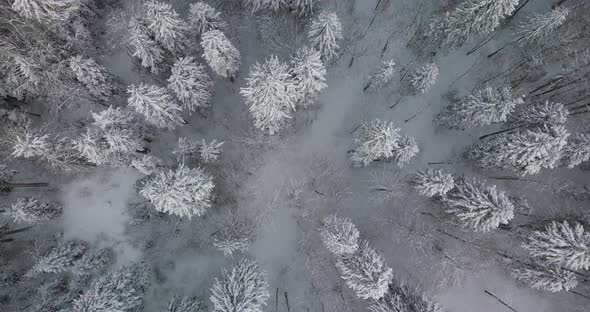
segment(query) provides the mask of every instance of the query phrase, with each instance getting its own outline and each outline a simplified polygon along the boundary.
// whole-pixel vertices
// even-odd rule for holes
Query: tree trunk
[[[481,136],[477,139],[481,140],[484,139],[488,137],[503,133],[523,127],[521,126],[523,125],[518,125],[520,126],[517,126],[506,129],[501,130],[491,133]]]
[[[45,182],[36,182],[32,183],[0,183],[0,188],[3,187],[45,187],[49,186],[49,183]]]

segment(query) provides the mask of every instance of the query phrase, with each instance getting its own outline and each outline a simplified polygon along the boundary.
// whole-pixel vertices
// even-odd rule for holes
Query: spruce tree
[[[335,215],[327,216],[323,221],[323,226],[321,232],[322,239],[328,250],[335,255],[341,255],[352,254],[358,250],[358,246],[359,232],[355,225],[347,218],[342,218]]]
[[[213,71],[214,72],[221,77],[233,79],[238,71],[241,63],[239,50],[237,50],[225,35],[224,33],[217,29],[213,29],[202,34],[201,39],[201,45],[203,49],[203,57],[207,62]]]
[[[326,81],[325,77],[327,73],[326,69],[321,59],[321,56],[319,52],[309,47],[305,47],[298,50],[291,61],[291,67],[289,71],[295,84],[295,88],[298,94],[297,105],[306,107],[314,104],[321,91],[327,87]]]
[[[223,30],[227,25],[221,18],[221,13],[217,11],[213,7],[206,3],[200,1],[195,3],[190,4],[189,8],[188,23],[190,28],[198,35],[200,35],[210,30]]]
[[[452,189],[453,189],[455,184],[453,176],[450,174],[445,173],[441,170],[435,170],[429,169],[420,171],[416,174],[412,180],[412,184],[419,194],[428,197],[443,196]]]
[[[80,55],[70,58],[69,64],[70,68],[76,76],[77,80],[84,84],[90,94],[100,99],[106,99],[111,95],[113,88],[110,78],[107,72],[106,68],[97,64],[93,58],[84,58]]]
[[[211,291],[210,301],[213,303],[213,312],[234,312],[239,311],[258,312],[262,312],[267,300],[270,296],[268,289],[268,284],[266,278],[266,273],[260,269],[258,263],[252,260],[243,259],[229,271],[224,270],[222,279],[216,279]]]
[[[435,83],[438,76],[439,71],[438,66],[434,63],[428,63],[414,70],[409,79],[409,83],[412,88],[414,92],[423,94],[428,92]]]
[[[180,115],[182,110],[168,91],[164,88],[153,85],[147,85],[142,83],[138,86],[132,85],[128,86],[127,93],[129,94],[128,105],[133,108],[140,114],[143,115],[147,122],[157,127],[163,128],[172,129],[184,123],[183,119]]]
[[[7,212],[8,216],[16,223],[29,223],[34,224],[55,219],[61,215],[63,211],[62,205],[56,202],[46,201],[40,201],[34,197],[27,197],[25,198],[20,198],[14,203],[11,206]]]
[[[336,13],[328,11],[321,11],[312,21],[308,33],[308,37],[311,47],[312,47],[319,51],[325,61],[328,61],[338,55],[337,52],[340,47],[338,41],[343,40],[342,31],[342,26]]]
[[[204,66],[196,62],[194,58],[190,57],[185,57],[176,61],[171,70],[171,75],[168,80],[168,88],[172,90],[182,104],[183,109],[191,112],[209,107],[212,97],[212,92],[213,82],[205,70]]]
[[[551,292],[568,291],[574,288],[579,284],[574,273],[554,265],[549,265],[542,263],[531,264],[518,262],[512,265],[511,271],[511,275],[518,280],[524,283],[531,288],[538,289]]]

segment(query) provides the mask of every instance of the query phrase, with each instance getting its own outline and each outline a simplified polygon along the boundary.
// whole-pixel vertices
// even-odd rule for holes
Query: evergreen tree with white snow
[[[437,116],[437,122],[446,127],[454,129],[463,129],[472,127],[485,126],[494,123],[505,122],[510,114],[520,105],[524,103],[523,96],[516,96],[512,94],[511,88],[506,86],[496,89],[490,86],[486,86],[481,89],[476,90],[472,94],[453,102],[447,107],[445,111]]]
[[[130,45],[134,48],[133,56],[139,58],[143,67],[149,68],[152,73],[158,73],[161,69],[161,64],[164,60],[165,52],[163,48],[154,40],[151,32],[148,27],[148,23],[144,18],[136,17],[129,22],[130,34]]]
[[[97,64],[93,58],[84,58],[80,55],[70,58],[69,63],[70,68],[74,73],[78,81],[79,81],[85,85],[91,95],[101,99],[106,99],[111,95],[113,88],[111,81],[106,69],[102,66]]]
[[[14,0],[12,3],[12,9],[24,17],[34,19],[42,23],[49,24],[53,23],[66,22],[72,13],[78,10],[81,4],[79,0]]]
[[[196,62],[194,58],[190,57],[185,57],[176,61],[171,70],[171,75],[168,80],[168,88],[172,90],[182,104],[183,109],[192,112],[209,107],[212,97],[212,92],[213,82],[207,73],[204,66]]]
[[[221,146],[226,142],[219,142],[215,139],[207,143],[203,138],[199,147],[199,154],[200,158],[203,163],[212,163],[218,160],[220,156],[221,152]]]
[[[343,40],[342,31],[342,26],[336,13],[328,11],[322,11],[313,19],[309,27],[308,36],[309,42],[312,47],[319,51],[323,58],[326,62],[338,55],[337,52],[340,47],[338,41]]]
[[[267,300],[270,296],[265,272],[260,269],[258,263],[252,260],[243,259],[229,271],[224,270],[222,279],[215,279],[215,282],[211,290],[212,294],[209,298],[213,304],[213,312],[234,312],[239,311],[258,312],[262,312]]]
[[[183,52],[187,45],[188,25],[179,17],[170,4],[154,0],[148,0],[145,4],[145,18],[149,23],[147,26],[150,31],[154,34],[155,41],[172,53],[178,53]]]
[[[378,300],[384,296],[388,290],[388,286],[392,279],[393,275],[392,269],[387,266],[381,256],[374,249],[369,246],[368,242],[364,242],[359,246],[359,250],[355,253],[343,256],[339,259],[336,265],[340,272],[341,277],[346,283],[356,294],[359,298],[367,300],[370,299]]]
[[[564,148],[563,153],[563,158],[562,160],[568,168],[573,168],[578,165],[589,160],[590,160],[590,132],[585,132],[583,133],[578,133],[574,135],[568,140],[567,144]]]
[[[450,174],[445,173],[441,170],[435,170],[430,169],[419,171],[413,178],[411,182],[413,186],[418,192],[421,195],[428,197],[443,196],[452,189],[453,189],[455,184],[453,176]]]
[[[244,98],[254,119],[254,126],[259,129],[268,131],[271,134],[275,134],[285,126],[287,120],[291,118],[290,112],[295,109],[296,102],[298,99],[298,95],[295,84],[290,74],[287,64],[280,62],[276,56],[271,56],[262,64],[256,63],[251,68],[246,87],[241,88],[240,93]]]
[[[487,232],[497,228],[502,224],[507,224],[514,216],[514,204],[503,191],[497,191],[495,186],[487,186],[475,179],[469,180],[462,178],[455,181],[455,187],[447,192],[442,199],[447,206],[446,212],[451,214],[464,226],[478,232]]]
[[[243,0],[246,6],[252,7],[251,8],[253,13],[254,12],[265,10],[278,11],[279,9],[280,8],[286,4],[287,0]]]
[[[554,221],[545,227],[544,231],[535,231],[529,236],[527,242],[523,243],[523,248],[527,250],[535,258],[555,265],[564,266],[573,270],[577,270],[582,269],[586,270],[590,269],[590,232],[586,232],[582,224],[576,222],[572,226],[566,221],[560,223]]]
[[[213,245],[219,250],[223,252],[224,256],[229,257],[233,256],[235,253],[247,251],[254,239],[254,225],[249,219],[235,215],[231,215],[228,220],[221,225],[221,227],[214,236],[214,240]]]
[[[100,249],[98,250],[91,250],[85,253],[79,260],[75,261],[69,269],[70,272],[76,276],[81,277],[87,277],[92,275],[100,271],[106,267],[111,261],[113,256],[111,252],[107,249]]]
[[[371,75],[369,82],[365,87],[364,90],[371,88],[376,90],[381,89],[388,85],[392,80],[395,73],[395,67],[396,63],[392,60],[388,60],[383,62],[380,67],[376,72]]]
[[[431,298],[422,293],[418,288],[413,288],[405,284],[399,284],[394,278],[389,285],[387,293],[380,300],[370,300],[368,309],[372,312],[444,312],[441,306]]]
[[[34,197],[27,197],[25,198],[20,198],[14,203],[11,206],[7,211],[8,216],[16,223],[27,223],[34,224],[55,219],[61,215],[63,211],[62,205],[56,202],[46,201],[40,201]]]
[[[486,169],[495,169],[508,170],[523,175],[538,173],[543,168],[554,168],[558,163],[563,154],[563,150],[566,145],[569,134],[563,126],[542,126],[529,129],[523,129],[513,132],[488,138],[477,143],[470,148],[467,153],[468,158],[474,160],[479,167]]]
[[[210,30],[223,30],[227,26],[226,22],[222,20],[220,12],[216,11],[213,7],[206,3],[201,1],[194,3],[190,4],[189,8],[188,23],[190,28],[198,35],[200,35]]]
[[[563,7],[557,6],[545,14],[534,14],[533,16],[529,17],[518,26],[516,33],[519,36],[517,40],[523,43],[534,42],[538,42],[548,36],[565,23],[569,14],[569,9]]]
[[[390,158],[394,156],[394,151],[401,136],[399,128],[395,128],[392,122],[387,122],[377,119],[370,122],[363,122],[359,130],[355,133],[355,137],[354,141],[356,145],[350,158],[354,166],[366,166],[376,160]]]
[[[518,262],[513,264],[511,270],[511,275],[518,280],[524,283],[531,288],[538,289],[551,292],[568,291],[576,287],[578,284],[575,273],[564,269],[558,266],[541,263],[531,264]]]
[[[323,226],[321,232],[322,240],[328,250],[335,255],[343,255],[355,253],[359,247],[358,241],[360,233],[354,224],[347,218],[342,218],[335,215],[327,216],[323,221]]]
[[[166,312],[201,312],[202,305],[201,301],[195,298],[184,297],[180,298],[175,296],[170,300]]]
[[[145,182],[138,193],[144,197],[152,203],[157,211],[191,219],[194,216],[200,216],[204,214],[207,209],[211,207],[214,187],[212,176],[200,168],[192,169],[188,168],[181,164],[176,170],[172,170],[159,172]]]
[[[241,63],[240,58],[240,53],[233,45],[225,35],[224,33],[217,29],[213,29],[202,34],[201,39],[201,45],[203,49],[203,57],[215,73],[221,77],[233,79],[239,69]]]
[[[87,250],[87,248],[85,244],[79,241],[72,240],[68,241],[63,241],[59,240],[57,246],[53,248],[45,255],[37,259],[35,265],[30,270],[28,274],[33,276],[40,273],[57,273],[67,271],[71,269],[75,262],[79,260]]]
[[[183,119],[180,115],[182,111],[181,107],[177,103],[165,88],[160,87],[153,85],[146,85],[142,83],[138,86],[132,85],[128,86],[127,93],[129,94],[128,105],[133,108],[139,113],[143,115],[147,122],[157,127],[171,129],[184,123]]]
[[[399,138],[393,151],[393,159],[395,159],[397,163],[398,167],[402,168],[419,152],[419,148],[416,141],[411,137],[402,134]]]
[[[567,120],[569,113],[568,109],[560,103],[556,103],[548,101],[543,102],[539,102],[526,106],[522,106],[516,110],[514,114],[510,116],[509,121],[513,124],[521,126],[532,126],[555,125],[559,125],[564,124]]]
[[[156,172],[157,171],[159,166],[161,166],[161,160],[153,156],[149,155],[144,155],[140,158],[132,159],[131,166],[135,168],[141,173],[145,175],[150,175]]]
[[[295,84],[295,87],[299,95],[297,102],[300,106],[306,107],[313,104],[316,100],[321,91],[327,87],[326,81],[325,77],[327,73],[326,69],[321,59],[321,56],[319,52],[309,47],[303,47],[297,51],[291,62],[291,67],[289,71]]]
[[[414,70],[409,79],[409,83],[414,92],[423,94],[428,92],[435,83],[438,76],[439,71],[438,66],[434,63],[428,63]]]

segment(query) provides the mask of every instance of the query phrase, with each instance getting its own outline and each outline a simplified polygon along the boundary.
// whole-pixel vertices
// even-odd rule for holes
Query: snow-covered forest
[[[51,312],[473,312],[590,312],[590,1],[579,0],[0,0],[0,311]]]

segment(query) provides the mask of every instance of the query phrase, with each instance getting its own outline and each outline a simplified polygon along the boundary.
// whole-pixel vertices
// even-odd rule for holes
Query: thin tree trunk
[[[284,295],[286,302],[287,311],[289,312],[291,311],[289,303],[288,296],[287,292],[285,292]]]
[[[504,301],[498,297],[487,290],[486,290],[483,292],[497,300],[499,302],[506,307],[511,310],[515,312],[519,312],[518,311],[509,305]]]
[[[506,48],[524,38],[524,36],[521,36],[509,42],[500,48],[493,52],[487,55],[487,58],[490,58],[494,56]]]
[[[517,126],[506,129],[501,130],[491,133],[481,136],[477,139],[481,140],[484,139],[488,137],[503,133],[523,127],[521,126],[523,125],[518,125],[520,126]]]
[[[27,231],[33,227],[31,226],[27,226],[29,227],[26,227],[14,230],[9,231],[2,233],[2,236],[6,236],[23,232]]]
[[[573,290],[570,290],[568,291],[574,294],[590,300],[590,297],[586,295],[580,293]]]

